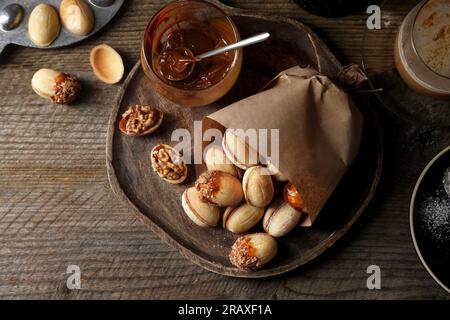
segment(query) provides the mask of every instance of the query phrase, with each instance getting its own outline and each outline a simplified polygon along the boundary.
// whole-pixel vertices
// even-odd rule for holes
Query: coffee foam
[[[425,4],[418,14],[415,21],[413,33],[414,45],[418,54],[427,66],[435,72],[443,76],[450,78],[450,0],[431,0]]]

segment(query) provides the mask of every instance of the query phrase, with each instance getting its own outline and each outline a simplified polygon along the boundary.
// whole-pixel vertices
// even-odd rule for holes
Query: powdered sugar
[[[422,226],[424,232],[426,232],[429,238],[433,239],[438,249],[445,249],[450,247],[450,198],[443,190],[436,196],[430,196],[425,199],[421,205],[419,217],[423,223]]]

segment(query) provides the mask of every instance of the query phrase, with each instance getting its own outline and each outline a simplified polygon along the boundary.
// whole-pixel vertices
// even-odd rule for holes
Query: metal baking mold
[[[71,33],[62,26],[60,34],[53,43],[46,47],[39,47],[32,42],[28,35],[28,20],[32,11],[38,4],[45,3],[53,6],[59,12],[60,0],[7,0],[1,1],[0,14],[0,23],[5,20],[4,28],[0,28],[0,55],[5,47],[10,44],[14,44],[22,46],[44,49],[53,48],[59,48],[75,44],[88,38],[95,34],[105,26],[117,13],[123,4],[125,0],[114,0],[110,6],[103,7],[94,5],[91,1],[85,1],[91,8],[95,17],[95,25],[92,31],[87,36],[79,36]],[[22,18],[17,20],[9,18],[1,13],[4,8],[12,4],[20,5],[23,9]],[[11,22],[15,23],[19,25],[10,30]]]

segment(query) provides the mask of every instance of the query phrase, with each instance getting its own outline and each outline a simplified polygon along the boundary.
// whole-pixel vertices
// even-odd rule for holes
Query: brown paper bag
[[[296,66],[281,73],[267,85],[264,91],[237,102],[210,115],[204,119],[204,127],[239,129],[279,129],[279,171],[297,187],[303,198],[308,217],[302,220],[304,226],[311,226],[321,210],[357,154],[362,134],[363,117],[346,92],[338,87],[327,77],[319,74],[313,69]],[[267,155],[271,154],[270,148]]]

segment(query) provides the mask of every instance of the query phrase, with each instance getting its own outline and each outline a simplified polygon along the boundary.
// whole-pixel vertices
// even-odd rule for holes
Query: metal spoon
[[[171,68],[172,71],[177,71],[169,74],[167,73],[161,73],[164,77],[171,81],[181,81],[187,79],[192,73],[194,69],[195,63],[207,58],[250,45],[258,43],[264,41],[270,37],[269,33],[265,32],[245,39],[229,45],[222,47],[214,49],[196,56],[187,48],[181,48],[184,55],[180,58],[180,48],[176,49],[169,49],[161,53],[161,56],[166,56],[161,61],[172,63],[174,58],[170,59],[170,56],[178,56],[178,60],[182,62],[181,64],[178,64],[177,69]],[[168,50],[172,50],[173,55]]]
[[[111,6],[114,2],[114,0],[89,0],[89,2],[98,7],[104,8],[105,7]]]
[[[5,31],[9,31],[14,29],[18,27],[22,20],[24,14],[23,9],[20,5],[16,4],[10,4],[1,9],[0,12],[0,29]]]
[[[203,59],[217,55],[234,49],[238,49],[243,47],[261,42],[269,38],[270,34],[266,32],[264,33],[258,34],[235,43],[227,46],[218,48],[199,55],[194,58],[199,59]]]

